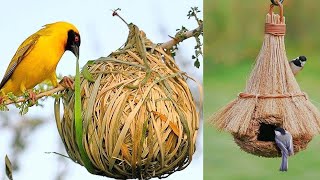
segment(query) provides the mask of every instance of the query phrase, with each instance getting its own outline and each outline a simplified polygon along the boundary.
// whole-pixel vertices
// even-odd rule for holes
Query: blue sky
[[[140,0],[135,1],[97,0],[57,0],[45,2],[38,0],[26,1],[8,0],[0,5],[0,22],[1,26],[0,35],[0,77],[2,78],[8,64],[21,42],[33,33],[40,29],[42,25],[58,21],[68,21],[73,23],[79,30],[81,35],[80,66],[84,65],[89,60],[96,59],[102,56],[106,56],[111,52],[117,49],[125,42],[128,32],[126,25],[119,19],[111,16],[111,9],[121,8],[120,14],[126,21],[135,23],[141,29],[146,33],[149,39],[156,43],[170,40],[169,35],[174,36],[177,28],[179,28],[183,25],[188,28],[192,29],[197,27],[196,21],[192,20],[188,20],[186,15],[190,8],[196,6],[203,10],[203,5],[201,0],[164,0],[160,1]],[[59,147],[61,143],[56,128],[53,116],[53,101],[49,98],[43,108],[33,106],[27,116],[49,118],[52,122],[37,130],[30,139],[29,147],[22,156],[21,170],[14,173],[15,179],[53,179],[57,169],[56,155],[46,154],[44,152],[60,151]],[[193,67],[193,60],[190,58],[194,51],[195,40],[192,38],[181,43],[176,59],[182,69],[202,83],[202,66],[199,70]],[[185,170],[173,174],[167,179],[198,179],[202,178],[202,161],[203,157],[202,150],[202,131],[201,129],[197,146],[198,146],[192,162]],[[57,68],[57,74],[68,75],[73,75],[75,70],[75,58],[71,52],[66,52],[62,58]],[[67,175],[67,179],[84,179],[88,180],[95,179],[106,179],[89,174],[84,168],[77,164],[70,162],[69,167],[70,170]],[[0,141],[0,175],[4,170],[3,161],[5,154],[13,156],[8,148],[12,135],[9,131],[1,132]],[[14,119],[16,112],[12,106],[11,108],[12,118]],[[192,90],[196,90],[194,83],[189,83]]]

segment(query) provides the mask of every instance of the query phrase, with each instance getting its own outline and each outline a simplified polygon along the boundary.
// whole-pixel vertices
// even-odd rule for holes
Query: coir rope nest
[[[213,115],[211,119],[213,125],[220,129],[230,132],[234,137],[236,143],[245,151],[259,156],[270,157],[279,157],[281,154],[274,141],[274,129],[278,126],[282,127],[290,132],[293,136],[294,150],[295,153],[305,149],[313,136],[319,133],[320,129],[320,115],[317,109],[308,99],[307,95],[301,91],[297,82],[290,68],[286,54],[284,41],[285,29],[285,20],[283,13],[282,5],[280,3],[280,16],[272,12],[273,4],[270,8],[270,12],[266,15],[266,21],[264,41],[256,62],[246,86],[245,92],[239,94],[237,99],[236,99]]]
[[[94,82],[81,76],[81,84],[83,128],[83,144],[86,152],[95,170],[95,174],[122,179],[132,178],[147,179],[154,177],[165,177],[176,171],[184,169],[191,161],[195,146],[199,125],[199,117],[193,97],[186,82],[186,74],[180,71],[173,58],[160,47],[148,40],[143,32],[139,30],[137,26],[130,24],[130,33],[124,48],[118,50],[107,57],[103,57],[88,63],[84,68],[92,75]],[[64,113],[62,120],[57,116],[57,126],[67,152],[72,160],[83,165],[76,141],[74,119],[74,91],[66,91],[63,96]]]

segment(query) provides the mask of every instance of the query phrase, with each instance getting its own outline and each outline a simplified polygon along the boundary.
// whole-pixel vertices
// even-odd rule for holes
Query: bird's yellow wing
[[[13,57],[10,63],[2,80],[0,84],[0,89],[3,87],[10,78],[13,73],[22,60],[28,55],[33,48],[37,42],[40,36],[37,32],[26,39],[19,47],[17,51]]]

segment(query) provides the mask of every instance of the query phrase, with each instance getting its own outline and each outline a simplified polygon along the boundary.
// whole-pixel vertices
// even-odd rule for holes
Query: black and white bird
[[[282,160],[281,165],[279,170],[282,171],[287,171],[288,169],[288,156],[290,156],[294,154],[293,146],[293,142],[292,135],[287,131],[280,127],[278,127],[274,129],[275,135],[275,140],[276,144],[279,148],[281,151],[282,156]]]
[[[307,60],[308,59],[304,56],[300,56],[294,59],[289,62],[291,69],[294,75],[295,75],[302,70]]]

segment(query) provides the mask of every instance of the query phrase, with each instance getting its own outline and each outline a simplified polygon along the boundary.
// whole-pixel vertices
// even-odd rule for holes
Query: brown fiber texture
[[[307,95],[301,91],[299,86],[290,68],[285,50],[284,35],[280,36],[276,36],[271,34],[265,34],[263,44],[247,84],[245,91],[239,94],[238,98],[233,101],[213,115],[210,120],[214,126],[221,130],[225,130],[233,134],[235,141],[242,150],[255,155],[267,157],[276,157],[281,156],[280,150],[276,146],[274,140],[265,141],[261,141],[257,138],[260,132],[260,128],[261,124],[278,126],[282,127],[291,133],[293,137],[294,147],[295,153],[306,148],[313,136],[319,133],[320,127],[320,115],[317,109],[308,99]],[[281,23],[279,15],[271,13],[273,15],[267,14],[266,19],[266,23],[285,24],[284,17]]]
[[[83,121],[83,142],[85,150],[98,174],[119,179],[127,179],[131,178],[148,179],[155,177],[165,177],[188,166],[195,151],[195,146],[199,125],[199,113],[196,109],[195,102],[186,81],[187,75],[178,68],[173,58],[157,45],[153,44],[137,26],[129,24],[130,32],[125,46],[114,52],[107,57],[102,57],[87,64],[87,69],[94,78],[94,82],[90,82],[85,78],[81,77]],[[83,166],[76,142],[74,120],[74,91],[66,91],[63,96],[64,114],[62,119],[57,121],[58,129],[70,158]]]

